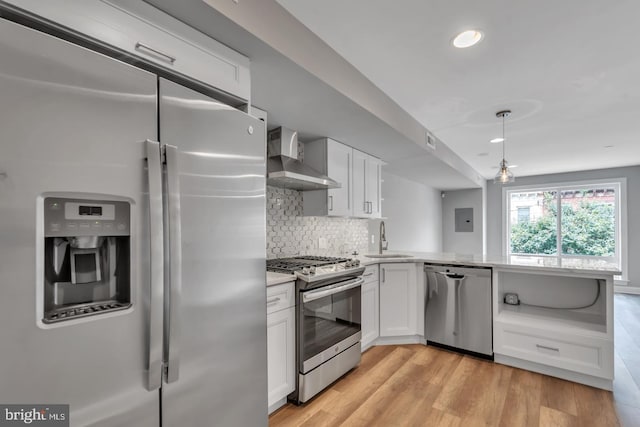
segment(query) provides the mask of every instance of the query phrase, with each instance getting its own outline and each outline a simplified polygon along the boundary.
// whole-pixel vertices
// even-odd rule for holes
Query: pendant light
[[[510,170],[507,162],[505,156],[505,119],[511,115],[511,110],[503,110],[496,113],[496,117],[502,118],[502,159],[499,165],[499,170],[494,179],[494,183],[498,183],[503,184],[511,182],[514,182],[515,178],[513,174]]]

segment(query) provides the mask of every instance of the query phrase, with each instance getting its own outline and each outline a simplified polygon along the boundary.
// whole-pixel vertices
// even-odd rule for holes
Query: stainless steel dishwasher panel
[[[425,264],[426,285],[425,306],[425,333],[428,344],[438,344],[491,357],[493,353],[492,338],[491,283],[491,269],[479,267],[465,267]]]

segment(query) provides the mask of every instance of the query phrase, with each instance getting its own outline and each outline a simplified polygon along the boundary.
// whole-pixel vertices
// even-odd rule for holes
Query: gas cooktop
[[[348,258],[317,256],[299,256],[295,257],[272,259],[267,260],[267,271],[289,274],[292,274],[296,272],[301,272],[305,274],[315,273],[317,267],[336,265],[342,264],[346,267],[354,267],[360,264],[359,260],[353,260]]]

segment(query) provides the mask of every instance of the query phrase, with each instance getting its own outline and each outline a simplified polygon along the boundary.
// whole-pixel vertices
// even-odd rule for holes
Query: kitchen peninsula
[[[423,325],[425,301],[428,309],[428,292],[423,268],[423,264],[434,264],[471,267],[488,267],[492,269],[492,291],[491,300],[494,360],[500,363],[581,383],[608,390],[612,389],[614,359],[613,318],[613,291],[614,275],[621,274],[615,265],[602,262],[595,262],[584,259],[561,259],[550,257],[497,257],[443,253],[398,252],[373,258],[361,254],[358,259],[379,278],[374,307],[377,330],[372,343],[366,345],[363,340],[363,350],[373,345],[394,344],[425,343],[425,330],[419,326],[412,335],[388,337],[384,335],[382,322],[378,315],[384,305],[385,270],[405,264],[414,273],[416,286],[398,287],[417,294],[406,295],[404,301],[413,305],[405,311],[417,314],[418,319],[411,319],[416,325]],[[266,285],[270,286],[293,280],[293,276],[268,272]],[[366,334],[367,305],[363,288],[363,338]]]

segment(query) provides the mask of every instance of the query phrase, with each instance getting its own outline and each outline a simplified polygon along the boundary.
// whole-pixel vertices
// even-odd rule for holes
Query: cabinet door
[[[249,59],[144,2],[134,2],[126,0],[50,0],[46,1],[34,0],[8,0],[12,4],[98,40],[166,70],[179,73],[227,92],[248,101],[251,93]]]
[[[358,217],[369,217],[369,207],[367,195],[367,168],[369,160],[369,155],[354,149],[353,152],[353,216]]]
[[[369,203],[368,217],[381,218],[381,172],[382,162],[378,159],[369,155],[366,167],[366,180],[365,184],[366,192],[366,199]]]
[[[419,305],[416,268],[415,264],[409,263],[380,264],[380,337],[386,337],[416,335],[420,333],[418,325],[418,309]]]
[[[267,316],[268,394],[268,404],[270,407],[279,400],[285,397],[294,390],[295,386],[294,380],[295,376],[295,306],[272,313]]]
[[[351,190],[352,182],[352,161],[353,149],[328,138],[327,143],[327,175],[333,179],[341,183],[343,187],[336,189],[331,189],[327,191],[327,202],[328,206],[327,211],[329,216],[352,216]]]
[[[379,159],[354,149],[353,154],[353,215],[357,217],[372,218],[381,218],[380,192],[381,176],[381,167],[382,163]]]
[[[379,284],[377,280],[364,283],[362,287],[361,293],[362,297],[362,303],[361,322],[362,332],[361,347],[363,351],[370,347],[379,336]]]

